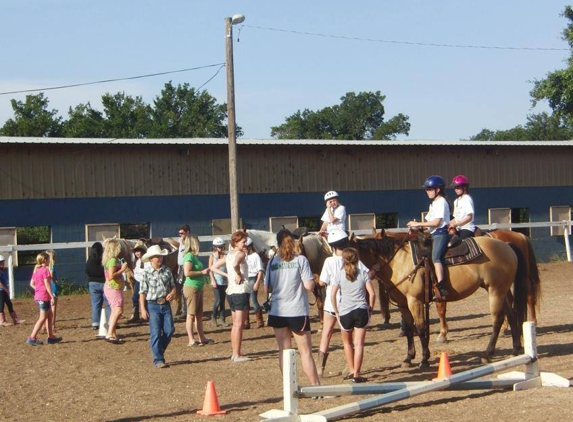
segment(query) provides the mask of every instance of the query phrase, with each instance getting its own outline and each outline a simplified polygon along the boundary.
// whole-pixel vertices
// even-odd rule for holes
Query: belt
[[[147,302],[160,304],[161,305],[166,303],[166,298],[164,297],[162,297],[155,300],[147,300]]]

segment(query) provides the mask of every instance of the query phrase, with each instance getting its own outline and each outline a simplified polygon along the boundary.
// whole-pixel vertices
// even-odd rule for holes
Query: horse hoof
[[[419,365],[419,369],[424,369],[429,368],[430,365],[429,364],[427,361],[421,361]]]
[[[440,336],[438,336],[435,341],[435,342],[439,344],[443,344],[448,342],[447,338]]]
[[[404,361],[403,363],[402,361],[401,368],[405,369],[410,368],[413,366],[411,362],[407,361]]]

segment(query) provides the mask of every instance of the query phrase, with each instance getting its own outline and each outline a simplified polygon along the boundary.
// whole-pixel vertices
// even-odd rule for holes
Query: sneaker
[[[41,345],[43,344],[42,341],[35,339],[29,337],[28,339],[27,337],[26,343],[33,346]]]
[[[233,362],[236,363],[246,362],[251,360],[252,359],[246,356],[235,356]]]
[[[159,361],[154,364],[154,366],[157,368],[166,368],[168,366],[165,362],[161,361]]]
[[[52,337],[47,339],[47,344],[56,344],[62,341],[62,338],[60,337]]]

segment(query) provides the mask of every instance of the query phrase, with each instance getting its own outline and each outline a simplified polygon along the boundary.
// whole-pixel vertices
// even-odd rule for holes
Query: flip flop
[[[368,380],[364,377],[360,377],[360,376],[358,377],[354,377],[352,380],[353,383],[363,383],[367,381]]]
[[[350,373],[344,377],[343,376],[343,380],[349,380],[354,378],[354,374],[352,373]]]
[[[124,342],[123,340],[113,337],[109,337],[111,338],[105,338],[105,341],[109,343],[116,344],[123,344]]]

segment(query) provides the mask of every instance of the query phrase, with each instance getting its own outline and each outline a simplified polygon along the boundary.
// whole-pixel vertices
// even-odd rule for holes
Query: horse
[[[526,280],[526,292],[528,315],[526,316],[527,320],[532,321],[537,325],[536,310],[541,291],[539,272],[533,248],[529,238],[521,233],[508,230],[497,229],[493,231],[483,233],[480,231],[476,232],[476,236],[487,236],[505,242],[515,249],[514,250],[518,257],[518,272],[522,272]],[[437,302],[436,308],[440,322],[440,333],[435,342],[442,343],[447,342],[448,327],[446,319],[447,302]],[[510,300],[513,300],[513,296],[510,291],[509,296]]]
[[[481,287],[487,290],[492,318],[492,331],[488,345],[481,357],[482,362],[489,362],[494,353],[504,315],[507,315],[511,327],[513,354],[519,354],[521,347],[521,331],[517,321],[524,318],[526,303],[525,294],[517,294],[525,289],[525,279],[517,277],[517,256],[508,244],[488,237],[477,237],[476,242],[483,252],[480,256],[465,264],[448,267],[449,276],[446,285],[448,292],[447,301],[458,301],[467,298]],[[376,264],[382,265],[375,275],[384,283],[390,297],[398,306],[406,323],[407,355],[402,365],[406,367],[411,366],[416,354],[414,343],[414,330],[418,332],[422,347],[421,367],[428,367],[430,354],[429,347],[429,337],[426,330],[424,311],[426,291],[425,268],[413,265],[409,242],[403,241],[387,236],[383,236],[379,239],[359,239],[352,237],[350,244],[359,250],[362,262],[371,268]],[[513,309],[511,305],[508,293],[513,283],[516,292]]]

